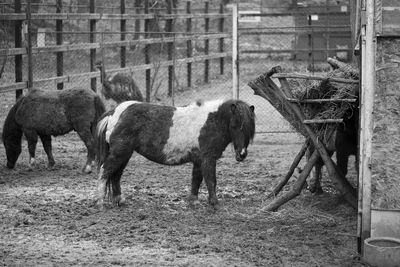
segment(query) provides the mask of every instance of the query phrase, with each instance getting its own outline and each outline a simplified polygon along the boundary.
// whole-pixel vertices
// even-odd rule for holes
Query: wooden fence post
[[[149,102],[150,102],[151,94],[151,69],[146,69],[145,73],[146,81],[146,101]],[[151,46],[150,44],[146,44],[144,49],[145,57],[145,64],[150,64],[150,59],[151,61],[150,54],[150,50]],[[149,36],[149,19],[145,19],[144,25],[145,29],[145,38],[147,39]],[[149,1],[147,0],[145,0],[145,14],[148,15],[149,13]]]
[[[168,97],[172,97],[173,93],[174,81],[174,66],[169,64],[168,69]],[[175,55],[174,54],[174,48],[175,42],[169,42],[167,43],[167,47],[168,61],[172,60]],[[167,37],[169,37],[174,35],[173,30],[173,19],[169,19],[166,21],[166,25]],[[167,12],[168,14],[172,14],[172,0],[167,0]]]
[[[121,68],[124,68],[126,65],[126,46],[124,45],[122,45],[120,49],[120,64]],[[120,29],[121,33],[120,38],[121,41],[125,41],[126,39],[126,21],[125,19],[121,19],[120,24]],[[125,13],[125,0],[120,0],[120,11],[121,15],[124,15]]]
[[[239,68],[238,37],[238,6],[237,2],[232,5],[232,82],[233,80],[232,89],[232,96],[235,100],[239,98]]]
[[[187,86],[190,88],[192,85],[192,64],[193,63],[189,62],[187,64]],[[188,59],[189,58],[193,56],[193,49],[192,40],[188,40],[187,43],[187,51],[186,55]],[[187,22],[186,30],[188,34],[191,34],[192,30],[192,19],[188,17]],[[190,15],[191,13],[191,1],[187,1],[186,8],[186,13]]]
[[[56,20],[56,45],[62,45],[63,43],[63,38],[62,34],[63,28],[63,21],[61,20]],[[56,70],[57,76],[62,76],[63,74],[63,52],[56,52],[56,65],[57,63]],[[56,13],[61,13],[62,11],[62,0],[57,0],[56,7]],[[63,89],[64,85],[63,83],[57,83],[57,89],[59,90]]]
[[[204,82],[207,83],[209,82],[209,61],[207,58],[205,61],[204,78]],[[209,53],[209,39],[205,39],[205,55],[208,55]],[[209,30],[209,19],[207,16],[205,19],[205,33],[207,34]],[[204,13],[207,15],[209,11],[209,2],[207,1],[206,0],[205,5]]]
[[[219,21],[219,32],[222,33],[223,33],[224,29],[224,17],[221,17]],[[224,38],[220,38],[219,41],[219,52],[223,53],[224,51]],[[220,74],[223,75],[224,73],[224,57],[221,57],[220,60]],[[224,13],[224,5],[222,4],[220,4],[219,12],[222,16]]]
[[[23,78],[23,66],[22,55],[16,55],[15,58],[15,83],[22,82]],[[22,35],[21,37],[22,31],[21,32],[22,24],[22,20],[16,20],[14,26],[14,30],[15,48],[21,48],[22,46]],[[21,13],[21,0],[14,0],[14,5],[15,13]],[[17,99],[23,95],[23,91],[22,89],[18,89],[17,91],[16,89],[16,99]]]
[[[27,47],[28,67],[28,76],[27,85],[29,91],[33,86],[33,68],[32,49],[32,36],[31,13],[31,1],[28,1],[27,6],[26,12],[27,26],[28,30],[27,31]]]
[[[92,18],[89,22],[90,38],[89,38],[90,43],[95,43],[96,41],[96,35],[95,30],[96,32],[96,20]],[[91,72],[95,71],[96,57],[96,49],[90,49],[90,70]],[[95,13],[97,11],[95,10],[96,4],[96,0],[90,0],[89,4],[90,4],[89,8],[89,12],[91,13]],[[91,90],[96,91],[97,84],[96,83],[96,78],[94,77],[95,78],[91,78]]]
[[[141,20],[140,19],[136,19],[135,22],[135,34],[134,39],[140,39],[141,24]],[[141,0],[135,0],[135,4],[134,5],[135,9],[135,13],[138,14],[140,13],[140,8]]]

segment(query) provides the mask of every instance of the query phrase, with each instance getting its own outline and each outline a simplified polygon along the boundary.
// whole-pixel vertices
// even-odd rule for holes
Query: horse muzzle
[[[7,161],[6,167],[9,169],[13,169],[15,165],[16,164],[10,163],[12,162]]]
[[[247,150],[244,148],[239,151],[236,151],[236,160],[239,162],[243,161],[247,156]]]

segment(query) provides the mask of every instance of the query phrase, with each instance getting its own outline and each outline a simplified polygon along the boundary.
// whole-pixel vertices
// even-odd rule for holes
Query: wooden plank
[[[25,81],[23,82],[19,82],[7,85],[4,85],[0,86],[0,93],[14,91],[21,91],[28,88],[27,82]]]
[[[145,97],[146,102],[150,102],[151,94],[151,86],[152,88],[151,79],[151,71],[150,69],[146,69],[145,73],[146,85],[146,99]],[[144,49],[145,59],[145,64],[150,64],[151,59],[150,55],[151,51],[150,52],[151,46],[148,44],[146,44]],[[146,19],[144,23],[145,38],[148,38],[149,36],[148,32],[149,30],[150,23],[149,19]],[[144,2],[145,8],[145,14],[149,14],[149,0],[145,0]]]
[[[120,22],[120,33],[121,31],[120,37],[120,41],[125,41],[126,37],[126,33],[125,35],[126,29],[126,19],[121,19]],[[121,46],[120,49],[120,65],[121,67],[125,67],[126,65],[126,46]],[[120,0],[120,11],[121,15],[125,15],[125,0]]]
[[[133,16],[130,14],[123,14],[81,13],[32,13],[32,20],[99,20],[103,19],[108,20],[119,20],[123,19],[128,20],[136,20],[138,19],[143,20],[148,19],[152,19],[156,17],[154,14],[136,14]],[[199,13],[194,14],[158,14],[157,19],[165,20],[174,19],[186,19],[190,18],[195,19],[207,18],[214,19],[230,17],[231,16],[227,14],[211,13],[205,14]],[[0,20],[10,21],[19,20],[26,20],[26,14],[14,13],[2,13],[0,16]]]
[[[338,103],[345,102],[354,103],[358,100],[356,99],[305,99],[301,100],[292,98],[287,98],[288,101],[294,103]]]
[[[362,201],[361,244],[364,244],[364,240],[371,236],[371,197],[372,157],[373,116],[373,108],[376,82],[375,78],[376,50],[376,38],[374,34],[374,0],[366,0],[366,13],[365,30],[363,34],[362,50],[365,52],[361,61],[365,63],[365,67],[362,71],[362,76],[363,78],[361,86],[362,97],[361,98],[361,126],[360,138],[362,145],[362,150],[360,153],[359,164],[362,181]]]
[[[303,123],[306,124],[318,124],[335,123],[342,123],[343,121],[343,119],[309,119],[307,120],[303,120]]]
[[[211,39],[228,38],[232,35],[224,33],[225,34],[210,34],[208,35],[198,34],[180,37],[176,37],[152,38],[137,40],[130,40],[120,41],[104,42],[102,47],[110,47],[108,48],[119,46],[129,46],[141,44],[148,44],[165,43],[177,41],[178,42],[182,41],[195,40]],[[32,53],[43,53],[66,52],[70,51],[83,50],[96,49],[100,48],[100,43],[80,43],[78,44],[55,45],[51,45],[43,47],[32,47]],[[26,48],[12,48],[8,49],[0,49],[0,56],[6,55],[9,56],[22,55],[26,55]]]
[[[198,62],[202,62],[206,59],[210,60],[213,59],[218,59],[222,57],[227,57],[231,54],[226,52],[224,53],[217,53],[213,54],[197,56],[189,58],[179,59],[154,63],[145,64],[122,68],[119,68],[107,70],[107,73],[122,72],[132,73],[133,72],[147,70],[155,69],[161,67],[167,67],[176,64],[184,64]],[[58,77],[52,77],[43,79],[35,80],[34,85],[39,83],[48,82],[58,83],[63,82],[70,82],[77,79],[97,78],[101,76],[97,70],[92,72],[88,72],[77,74],[66,75]],[[11,91],[19,89],[27,89],[27,82],[26,81],[3,86],[0,86],[0,92]]]
[[[63,43],[63,33],[62,35],[63,27],[63,20],[56,20],[56,45],[62,45]],[[57,76],[63,76],[63,52],[57,52],[56,55],[56,65],[57,63],[56,70]],[[57,4],[56,11],[57,13],[61,13],[62,9],[62,0],[57,0]],[[63,83],[57,83],[57,89],[59,90],[63,89],[64,85]]]
[[[187,86],[190,88],[192,85],[192,63],[190,62],[188,63],[187,64]],[[187,41],[187,52],[186,54],[187,58],[191,58],[192,56],[193,51],[192,40],[190,39],[188,40]],[[186,24],[186,31],[189,33],[193,32],[192,31],[192,19],[190,18],[188,18]],[[187,1],[186,8],[186,10],[187,14],[191,14],[191,1]]]
[[[15,59],[15,82],[17,83],[22,82],[23,78],[23,62],[22,55],[16,55],[14,61]],[[15,48],[19,48],[22,47],[22,21],[18,20],[19,21],[15,21],[14,28],[14,38]],[[21,0],[14,0],[14,8],[15,12],[21,12]],[[23,93],[22,90],[17,90],[16,93],[16,99],[17,99],[22,96]]]
[[[96,41],[96,33],[95,35],[96,29],[96,19],[90,19],[89,22],[89,29],[91,33],[90,32],[89,41],[91,43],[95,43]],[[90,70],[91,72],[95,71],[96,57],[96,49],[91,48],[93,49],[90,49]],[[96,9],[96,0],[89,0],[89,5],[90,13],[95,13]],[[97,83],[96,78],[91,78],[91,89],[96,92]]]
[[[174,66],[172,66],[174,65],[168,66],[168,95],[169,97],[173,97],[174,91],[173,93],[174,81]],[[172,60],[175,55],[174,54],[174,49],[175,42],[170,42],[168,43],[167,44],[167,54],[168,60]],[[168,36],[175,35],[173,34],[168,34],[172,32],[173,32],[173,21],[174,20],[170,19],[166,21],[166,31]],[[170,15],[172,12],[172,1],[167,1],[167,11]]]
[[[326,80],[334,82],[343,83],[347,83],[352,84],[359,83],[359,80],[349,79],[333,77],[329,77],[321,75],[308,75],[302,74],[284,73],[277,73],[273,75],[272,78],[291,78],[298,79],[315,80],[319,80],[323,81]]]
[[[238,37],[239,39],[238,32],[238,4],[237,2],[233,4],[232,5],[232,17],[233,15],[232,22],[232,91],[232,96],[235,100],[239,98],[239,48]]]
[[[219,19],[218,26],[218,31],[222,33],[224,32],[224,19],[223,17]],[[219,38],[219,52],[224,52],[224,38]],[[220,58],[220,75],[223,75],[224,73],[224,57]],[[219,11],[220,14],[224,14],[224,5],[222,4],[220,4]]]
[[[343,51],[351,51],[351,49],[335,49],[317,48],[314,48],[310,49],[273,49],[253,50],[241,50],[241,54],[259,54],[278,53],[307,53],[311,51],[314,52],[321,52],[332,51],[336,52]]]
[[[208,83],[209,81],[209,67],[210,65],[208,60],[205,60],[204,73],[204,83]],[[205,55],[208,55],[209,53],[209,39],[205,39],[204,42],[204,47],[205,47],[204,51]],[[209,18],[206,17],[205,19],[204,30],[206,34],[209,30]],[[204,12],[207,14],[209,11],[209,3],[207,0],[205,3]]]

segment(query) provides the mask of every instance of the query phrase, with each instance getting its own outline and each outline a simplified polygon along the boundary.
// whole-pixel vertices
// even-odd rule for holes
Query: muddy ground
[[[52,139],[56,166],[48,170],[46,157],[40,143],[37,150],[38,166],[30,171],[28,167],[27,143],[23,141],[23,151],[14,170],[5,169],[5,149],[0,145],[0,265],[11,266],[220,266],[365,266],[357,257],[357,212],[344,202],[326,176],[323,180],[324,194],[317,197],[304,189],[300,196],[283,206],[276,212],[266,212],[265,208],[270,201],[267,196],[271,189],[285,174],[302,144],[303,139],[294,133],[258,133],[249,148],[249,155],[244,162],[236,163],[230,145],[217,164],[217,192],[221,208],[215,211],[208,206],[205,186],[200,187],[200,206],[190,207],[185,200],[190,188],[191,164],[172,167],[159,165],[151,162],[138,155],[134,155],[124,172],[121,184],[128,203],[122,207],[109,206],[103,210],[94,205],[97,174],[82,174],[81,169],[85,161],[86,150],[75,132]],[[257,122],[256,128],[261,132],[286,123],[278,116],[273,116],[274,112],[264,99],[255,97],[249,88],[242,85],[241,98],[256,106]],[[230,80],[219,83],[213,80],[213,92],[202,89],[202,96],[215,97],[231,95]],[[1,95],[0,118],[0,131],[6,115],[14,100],[14,93]],[[176,98],[179,104],[198,98],[198,92],[193,90],[183,99]],[[354,182],[357,173],[352,169],[349,174],[350,180]],[[252,69],[251,75],[256,76],[260,74]]]
[[[54,139],[55,168],[48,170],[46,157],[42,149],[38,149],[38,166],[33,170],[28,169],[28,156],[25,148],[14,170],[6,170],[4,148],[0,154],[0,234],[0,265],[9,266],[243,266],[363,266],[356,258],[356,212],[342,200],[326,178],[323,185],[326,191],[322,196],[315,196],[306,191],[276,212],[262,211],[270,200],[266,196],[270,189],[285,173],[301,145],[301,140],[295,135],[283,134],[277,135],[258,134],[249,149],[248,159],[240,163],[235,162],[232,148],[228,147],[217,166],[218,196],[221,206],[217,212],[208,207],[205,185],[201,189],[199,206],[190,207],[185,200],[189,192],[191,169],[190,165],[171,167],[160,165],[150,162],[138,155],[133,156],[123,176],[122,189],[127,198],[127,204],[122,207],[110,206],[103,210],[94,205],[94,193],[96,186],[96,174],[84,175],[81,171],[86,153],[83,145],[75,133]]]

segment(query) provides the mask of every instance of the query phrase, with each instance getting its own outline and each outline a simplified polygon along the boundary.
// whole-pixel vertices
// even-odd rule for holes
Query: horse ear
[[[254,113],[255,108],[254,105],[251,105],[250,108],[250,110]]]
[[[237,110],[236,104],[231,104],[231,111],[234,115],[236,111],[236,108]]]

